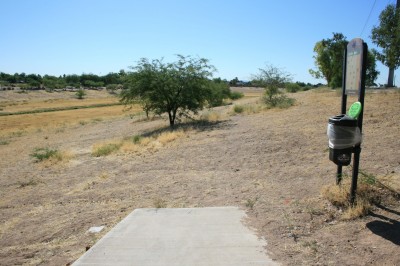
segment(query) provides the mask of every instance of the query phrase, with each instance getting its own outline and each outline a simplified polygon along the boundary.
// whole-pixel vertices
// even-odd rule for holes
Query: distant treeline
[[[73,89],[84,88],[88,89],[105,88],[112,91],[119,88],[122,88],[124,81],[124,77],[128,74],[123,70],[121,70],[117,73],[111,73],[101,76],[89,73],[87,74],[75,75],[77,74],[54,76],[50,75],[28,74],[22,73],[8,74],[0,71],[0,90],[12,89],[15,87],[25,90],[37,90],[44,89],[48,90],[59,89]],[[215,78],[214,81],[218,83],[225,83],[232,87],[258,87],[259,85],[257,81],[242,81],[236,77],[229,81],[225,79]],[[299,87],[309,89],[321,86],[324,84],[315,84],[300,82],[296,82]]]
[[[84,87],[85,88],[114,87],[123,84],[123,78],[126,74],[124,70],[122,70],[118,73],[110,73],[104,76],[100,76],[93,74],[87,74],[75,75],[77,74],[57,76],[45,75],[19,73],[11,74],[0,72],[0,85],[4,87],[18,87],[22,89],[53,89],[76,88]]]
[[[223,82],[227,82],[232,87],[259,87],[260,85],[258,80],[246,81],[239,80],[236,76],[235,78],[229,81],[225,80],[223,80]],[[304,89],[304,88],[308,89],[320,87],[325,85],[320,83],[316,84],[306,83],[297,81],[297,82],[293,83],[296,84],[300,87]]]

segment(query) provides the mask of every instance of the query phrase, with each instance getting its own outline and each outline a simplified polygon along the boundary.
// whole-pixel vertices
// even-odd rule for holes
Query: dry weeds
[[[371,215],[358,219],[345,221],[339,218],[339,210],[320,196],[322,186],[335,183],[336,167],[328,159],[326,129],[328,117],[336,114],[340,109],[340,97],[330,90],[320,93],[312,90],[294,94],[296,105],[287,109],[273,109],[253,114],[229,116],[232,106],[214,108],[224,119],[198,126],[194,123],[180,129],[183,135],[171,136],[165,128],[168,122],[163,119],[139,121],[124,115],[109,119],[95,114],[83,125],[65,123],[56,128],[52,123],[30,131],[24,128],[16,128],[13,136],[1,137],[9,143],[0,146],[0,185],[2,189],[0,201],[0,264],[5,265],[64,265],[75,260],[90,246],[135,208],[163,207],[239,206],[247,210],[250,219],[246,222],[268,241],[267,249],[271,256],[284,265],[347,265],[356,261],[361,265],[399,265],[398,244],[399,199],[386,193],[380,200],[382,207],[372,206]],[[367,94],[361,160],[361,168],[367,173],[374,174],[380,182],[396,191],[400,191],[398,130],[400,94],[391,93],[385,94]],[[61,166],[42,167],[29,156],[34,148],[48,146],[73,153],[73,159]],[[114,140],[123,143],[119,151],[106,157],[92,157],[91,152],[94,145],[108,142]],[[106,225],[101,234],[87,234],[88,227]],[[238,100],[235,104],[246,105],[258,100],[253,97]],[[128,144],[133,146],[126,152],[122,149]],[[90,122],[99,117],[102,121]],[[136,148],[139,152],[128,152]],[[161,133],[167,133],[160,139]]]

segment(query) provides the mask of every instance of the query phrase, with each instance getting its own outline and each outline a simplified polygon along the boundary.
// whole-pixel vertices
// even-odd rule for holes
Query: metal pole
[[[345,114],[346,112],[347,97],[346,90],[346,69],[347,65],[346,61],[347,57],[347,48],[346,48],[343,55],[343,64],[342,83],[342,95],[341,110],[341,114]],[[342,178],[342,165],[338,165],[337,167],[336,184],[339,185],[341,184]]]

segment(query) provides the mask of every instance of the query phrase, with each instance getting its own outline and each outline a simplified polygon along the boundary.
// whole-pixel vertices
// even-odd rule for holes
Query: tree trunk
[[[172,111],[169,111],[168,113],[169,117],[170,127],[173,128],[174,126],[174,121]]]
[[[394,67],[389,67],[389,73],[388,78],[387,87],[394,87],[393,80],[394,82],[394,69],[395,71]]]
[[[169,117],[170,127],[173,128],[175,123],[176,114],[177,110],[172,110],[168,112]]]

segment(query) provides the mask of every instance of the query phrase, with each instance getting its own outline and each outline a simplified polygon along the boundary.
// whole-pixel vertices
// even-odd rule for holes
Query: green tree
[[[291,81],[291,75],[288,73],[272,65],[267,65],[264,69],[259,69],[259,73],[253,76],[252,84],[265,88],[264,100],[267,105],[273,107],[280,106],[284,107],[292,105],[294,101],[293,99],[287,97],[280,89],[285,87],[285,84]]]
[[[376,58],[374,53],[369,50],[368,49],[367,66],[366,74],[366,78],[365,82],[366,86],[374,86],[376,85],[375,81],[377,78],[380,72],[376,70]]]
[[[378,60],[382,62],[385,66],[389,67],[389,72],[387,86],[393,87],[394,72],[400,65],[400,7],[392,4],[386,7],[381,13],[379,17],[380,22],[379,26],[373,27],[371,36],[372,42],[382,49],[381,53],[375,49],[374,52]]]
[[[223,100],[229,98],[231,95],[231,91],[229,86],[228,83],[223,81],[219,78],[218,78],[211,81],[210,82],[211,94],[209,100],[208,98],[208,102],[211,107],[220,106],[223,104]]]
[[[84,88],[83,90],[82,88],[78,90],[75,95],[76,95],[78,99],[84,99],[85,94],[86,96],[86,91],[85,93]]]
[[[117,73],[112,73],[112,72],[102,77],[102,79],[105,85],[116,84],[121,84],[121,82],[120,75]]]
[[[80,77],[78,75],[74,74],[72,75],[66,75],[66,77],[64,79],[69,86],[78,87],[80,87]]]
[[[315,54],[314,57],[317,70],[310,69],[309,72],[312,76],[319,79],[324,77],[330,87],[335,88],[342,86],[343,68],[343,56],[348,43],[345,36],[341,33],[333,33],[333,39],[324,39],[316,43],[314,49]],[[374,53],[368,50],[366,76],[366,85],[371,86],[373,85],[379,73],[376,69],[376,61]]]
[[[157,114],[168,113],[170,126],[173,127],[177,116],[185,115],[190,111],[195,113],[204,107],[211,94],[211,88],[209,79],[215,70],[214,66],[210,65],[208,60],[203,58],[195,58],[188,56],[177,55],[178,60],[171,63],[164,63],[162,59],[158,59],[150,61],[143,57],[136,66],[132,67],[134,71],[126,74],[124,88],[121,94],[121,102],[128,104],[138,100],[148,110]]]
[[[45,75],[42,80],[43,84],[46,89],[46,90],[51,91],[54,89],[58,89],[65,88],[66,84],[64,79],[55,77],[56,76]]]
[[[287,92],[295,93],[301,90],[302,87],[299,84],[290,82],[286,84],[285,87]]]
[[[333,88],[340,87],[342,83],[342,74],[343,54],[348,42],[346,41],[346,37],[341,33],[333,33],[333,38],[329,39],[324,39],[316,43],[314,47],[314,51],[316,54],[314,55],[315,63],[317,70],[310,69],[309,71],[312,76],[318,79],[325,78],[329,86]]]
[[[239,80],[236,76],[235,78],[230,81],[229,80],[229,85],[234,87],[237,86],[238,86]]]

